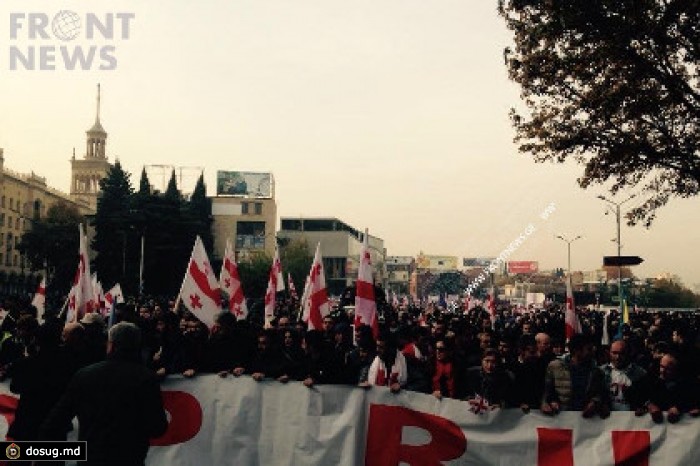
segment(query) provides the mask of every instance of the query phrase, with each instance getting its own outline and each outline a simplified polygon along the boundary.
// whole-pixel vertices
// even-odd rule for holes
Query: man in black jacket
[[[63,396],[51,412],[41,428],[40,435],[43,440],[52,440],[64,438],[66,424],[77,415],[79,424],[79,440],[87,441],[87,452],[88,464],[131,466],[143,466],[149,447],[149,439],[162,435],[168,427],[159,385],[154,373],[143,366],[140,361],[141,337],[140,330],[134,324],[123,322],[112,327],[109,332],[107,347],[107,360],[88,366],[76,373]]]

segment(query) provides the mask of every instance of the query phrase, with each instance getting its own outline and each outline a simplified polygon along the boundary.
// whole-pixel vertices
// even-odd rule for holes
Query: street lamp
[[[568,253],[568,273],[570,277],[571,275],[571,243],[572,243],[577,240],[583,238],[579,235],[574,238],[570,240],[561,235],[557,235],[556,238],[564,241],[567,243]]]
[[[614,212],[616,216],[617,228],[617,246],[618,268],[618,295],[620,308],[622,309],[622,292],[621,269],[620,259],[621,253],[621,205],[622,205],[635,197],[635,194],[631,194],[626,200],[619,202],[615,202],[602,195],[596,196],[600,199],[615,207]]]

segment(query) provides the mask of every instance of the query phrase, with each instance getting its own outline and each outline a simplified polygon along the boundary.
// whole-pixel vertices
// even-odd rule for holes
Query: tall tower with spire
[[[74,148],[71,163],[71,180],[70,195],[75,201],[88,204],[94,212],[97,208],[97,200],[100,190],[99,181],[106,177],[111,166],[106,155],[106,146],[107,134],[101,124],[100,119],[101,89],[98,83],[97,88],[97,105],[95,122],[91,128],[86,131],[86,153],[82,159],[76,159]]]

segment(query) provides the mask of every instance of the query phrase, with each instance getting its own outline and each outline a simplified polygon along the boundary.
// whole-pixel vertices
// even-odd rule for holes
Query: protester
[[[604,384],[604,376],[602,372],[593,362],[593,344],[588,337],[581,334],[575,334],[568,343],[570,353],[559,359],[554,360],[549,364],[545,375],[544,394],[541,410],[544,414],[554,415],[561,411],[582,411],[583,417],[591,417],[597,413],[602,417],[606,417],[609,413],[608,392]]]
[[[44,440],[60,440],[65,438],[66,427],[77,415],[79,426],[78,439],[87,442],[87,464],[130,466],[144,465],[149,446],[149,439],[157,437],[164,433],[168,425],[158,382],[153,372],[143,366],[140,359],[141,332],[134,324],[120,323],[111,328],[108,336],[107,359],[82,369],[73,376],[67,389],[42,426],[39,437]]]

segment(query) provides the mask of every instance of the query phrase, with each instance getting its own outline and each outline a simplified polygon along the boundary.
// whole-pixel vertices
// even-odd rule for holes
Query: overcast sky
[[[85,151],[85,131],[94,123],[96,83],[102,84],[102,123],[109,135],[107,151],[111,161],[118,156],[136,184],[143,164],[203,167],[210,195],[214,194],[216,170],[271,171],[275,175],[278,216],[333,216],[383,238],[390,255],[438,254],[465,257],[495,257],[532,224],[536,229],[510,258],[539,261],[542,269],[566,266],[566,245],[553,235],[585,236],[572,246],[573,270],[592,270],[602,265],[602,255],[615,255],[615,221],[595,195],[606,193],[601,187],[582,191],[575,183],[583,168],[573,165],[536,164],[517,151],[508,117],[509,108],[520,105],[518,88],[508,81],[502,53],[510,37],[496,11],[496,0],[203,0],[90,0],[3,0],[0,4],[0,147],[4,147],[6,168],[45,176],[51,186],[68,191],[72,149],[82,158]],[[641,255],[646,261],[634,271],[641,277],[667,271],[680,275],[687,285],[700,284],[698,199],[674,201],[662,211],[652,229],[622,227],[623,254]],[[10,69],[11,46],[26,56],[34,47],[39,68],[40,46],[55,54],[54,70]],[[83,21],[76,40],[62,42],[52,33],[51,22],[59,10],[74,10]],[[88,12],[105,21],[108,14],[126,13],[115,22],[113,38],[87,38]],[[66,70],[60,46],[69,53],[97,48],[91,70]],[[29,37],[30,12],[48,17],[47,39]],[[546,221],[539,215],[552,202],[557,208]]]

